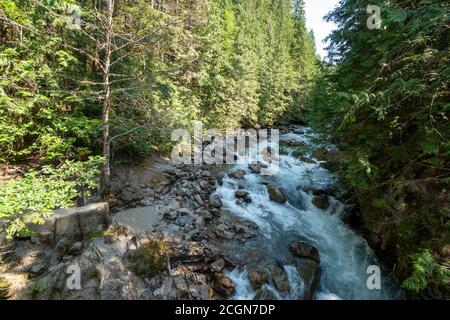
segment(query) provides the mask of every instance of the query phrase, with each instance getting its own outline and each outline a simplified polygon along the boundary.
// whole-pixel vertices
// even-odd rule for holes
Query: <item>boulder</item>
[[[235,192],[235,197],[238,198],[244,199],[245,198],[248,196],[249,196],[249,192],[243,190],[239,190]]]
[[[212,273],[218,273],[222,272],[225,267],[225,263],[224,259],[220,259],[212,263],[208,266],[208,270]]]
[[[95,203],[85,206],[66,209],[61,209],[55,210],[53,214],[45,220],[44,224],[40,225],[30,225],[30,229],[34,231],[38,234],[38,238],[52,239],[53,244],[64,238],[79,238],[93,233],[98,231],[105,230],[108,222],[107,216],[109,212],[109,208],[108,203],[104,202],[105,203]]]
[[[255,164],[249,164],[249,168],[252,173],[261,173],[261,167],[259,165]]]
[[[262,301],[271,300],[278,300],[278,297],[270,290],[264,287],[264,288],[259,289],[256,293],[253,299],[254,300]]]
[[[280,188],[272,186],[269,186],[268,189],[269,196],[271,201],[272,201],[283,204],[287,202],[287,198],[286,197]]]
[[[270,272],[271,276],[272,282],[277,291],[282,292],[289,292],[290,290],[290,284],[288,276],[284,270],[280,267],[279,266],[269,265],[268,268]]]
[[[95,239],[83,253],[69,261],[61,263],[53,267],[41,278],[43,283],[46,283],[45,288],[37,293],[36,299],[69,300],[142,300],[151,299],[152,297],[144,280],[132,272],[128,269],[124,259],[128,246],[129,238],[122,237],[109,244],[103,239],[99,238]],[[72,266],[77,266],[81,272],[81,286],[82,290],[72,290],[67,285],[67,280],[70,275],[68,272]]]
[[[245,175],[245,171],[241,170],[239,170],[229,173],[229,177],[240,180],[243,179],[244,179]]]
[[[218,237],[220,238],[229,240],[233,239],[234,235],[234,233],[230,232],[228,227],[227,226],[223,224],[219,224],[216,228],[215,232],[217,236]]]
[[[212,288],[217,294],[224,298],[228,298],[232,296],[235,292],[235,286],[232,280],[224,274],[218,273],[219,274],[215,274],[213,279]]]
[[[308,244],[308,243],[300,241],[293,241],[289,243],[289,248],[291,252],[295,257],[304,258],[308,258],[320,263],[320,255],[318,250],[313,246]]]
[[[182,196],[187,196],[187,192],[182,188],[177,188],[176,191],[176,195],[179,196],[184,197]]]
[[[317,188],[313,188],[311,189],[310,190],[310,191],[314,196],[327,195],[329,194],[329,191],[322,189]]]
[[[251,285],[254,290],[257,290],[262,288],[264,284],[270,283],[269,282],[269,275],[268,270],[261,266],[256,265],[249,267],[248,274],[248,278]]]
[[[328,195],[324,194],[316,196],[315,196],[312,201],[313,205],[320,209],[324,210],[328,209],[330,205],[328,197]]]
[[[118,196],[119,199],[123,202],[127,204],[128,204],[141,200],[144,196],[144,194],[140,190],[136,188],[127,187],[122,190]]]
[[[310,259],[306,259],[296,258],[295,266],[299,275],[303,281],[304,287],[303,296],[296,298],[303,300],[312,300],[315,296],[319,287],[320,280],[321,274],[321,269],[319,264],[314,260]]]
[[[250,203],[252,202],[252,198],[250,197],[249,192],[242,190],[238,190],[237,192],[236,190],[235,196],[238,200],[235,202],[239,204],[246,203]]]

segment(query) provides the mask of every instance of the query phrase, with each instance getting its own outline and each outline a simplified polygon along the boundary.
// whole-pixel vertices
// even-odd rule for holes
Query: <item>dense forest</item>
[[[201,121],[205,128],[271,128],[296,123],[306,123],[339,148],[337,174],[351,191],[360,210],[356,223],[380,257],[390,265],[406,290],[425,293],[433,297],[433,289],[448,290],[448,263],[450,236],[450,198],[447,190],[450,179],[450,127],[449,122],[450,92],[450,4],[443,0],[343,0],[326,18],[339,26],[330,36],[329,59],[322,62],[316,53],[314,34],[306,26],[303,0],[0,0],[0,165],[6,177],[9,166],[21,168],[20,178],[0,183],[0,229],[9,237],[30,236],[27,224],[40,221],[54,208],[74,206],[80,193],[91,191],[104,200],[115,196],[111,186],[111,168],[122,162],[136,162],[152,154],[168,154],[173,145],[169,135],[176,128],[193,128],[194,121]],[[382,28],[367,28],[367,5],[379,5],[382,13]]]
[[[449,273],[433,257],[433,253],[446,255],[442,250],[450,241],[449,198],[448,187],[450,175],[450,127],[449,116],[450,98],[449,94],[450,68],[449,34],[450,4],[446,1],[349,1],[341,1],[340,6],[326,18],[336,22],[339,27],[330,37],[331,43],[330,54],[333,65],[325,66],[314,89],[309,118],[315,127],[330,134],[344,152],[345,164],[341,169],[341,175],[353,187],[361,209],[362,222],[373,240],[374,247],[380,248],[381,253],[396,266],[395,273],[404,280],[414,269],[413,275],[404,285],[407,289],[424,290],[430,278],[439,283]],[[383,9],[383,27],[379,30],[370,30],[366,25],[367,15],[361,14],[369,4],[377,4]]]
[[[80,184],[88,184],[87,180],[95,175],[92,171],[99,162],[103,162],[102,179],[103,194],[109,192],[111,161],[125,157],[144,157],[153,152],[167,152],[171,148],[170,133],[177,128],[192,128],[194,120],[202,121],[206,126],[222,129],[229,127],[272,126],[277,123],[295,120],[307,103],[307,93],[317,72],[317,60],[312,33],[306,30],[302,2],[280,1],[144,1],[28,1],[2,0],[1,41],[1,98],[0,160],[7,163],[30,162],[42,165],[65,166],[53,175],[69,177],[87,170],[87,177],[79,177]],[[50,197],[48,205],[39,199],[33,199],[45,208],[65,204],[76,197],[76,191],[68,187],[67,194],[56,199]],[[11,207],[4,208],[9,214],[16,211],[24,200],[6,190]],[[50,181],[40,181],[32,188],[53,188]],[[25,226],[17,221],[21,226],[14,227],[13,233]]]

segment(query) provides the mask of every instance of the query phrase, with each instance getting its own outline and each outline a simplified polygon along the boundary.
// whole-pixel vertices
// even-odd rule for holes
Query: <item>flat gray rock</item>
[[[147,207],[142,207],[130,209],[123,211],[119,212],[114,215],[113,219],[117,221],[121,225],[125,226],[131,233],[150,232],[154,231],[155,229],[154,225],[161,224],[162,220],[162,213],[158,207],[152,206]]]

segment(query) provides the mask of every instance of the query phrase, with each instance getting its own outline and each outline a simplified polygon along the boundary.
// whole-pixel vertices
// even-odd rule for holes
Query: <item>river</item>
[[[247,165],[236,165],[234,169],[241,169],[247,171],[244,180],[237,180],[226,176],[215,192],[221,196],[225,208],[232,213],[256,223],[259,227],[266,241],[260,243],[267,257],[281,261],[290,254],[288,245],[291,240],[299,240],[307,242],[317,248],[320,253],[322,271],[320,281],[320,286],[315,298],[328,300],[349,299],[400,299],[404,296],[387,269],[383,267],[366,241],[357,231],[353,230],[342,221],[345,205],[335,197],[329,196],[330,207],[323,211],[312,204],[313,195],[307,191],[313,188],[332,189],[339,185],[335,177],[323,167],[321,162],[308,155],[313,161],[302,161],[292,155],[294,148],[284,147],[285,153],[280,155],[280,165],[278,173],[270,177],[251,172]],[[255,294],[249,283],[245,268],[240,268],[228,273],[237,285],[236,295],[232,299],[252,299]],[[299,126],[280,136],[280,143],[291,141],[300,142],[313,147],[314,133],[308,128]],[[268,288],[276,293],[279,299],[290,299],[298,295],[298,291],[302,289],[302,280],[292,266],[285,265],[284,269],[288,275],[292,293],[283,296],[275,292],[274,288]],[[381,280],[381,289],[370,290],[367,285],[368,275],[367,268],[373,265],[380,266],[382,271]],[[284,188],[289,202],[282,204],[270,201],[266,185],[268,183]],[[250,193],[252,202],[244,205],[236,203],[235,193],[238,185]]]

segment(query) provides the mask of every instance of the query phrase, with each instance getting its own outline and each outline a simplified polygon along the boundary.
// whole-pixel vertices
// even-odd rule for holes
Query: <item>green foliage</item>
[[[205,126],[221,128],[259,125],[268,125],[300,119],[317,69],[313,34],[305,28],[304,1],[278,0],[247,1],[225,0],[204,2],[200,0],[180,2],[172,1],[121,0],[116,2],[113,26],[115,34],[134,34],[142,39],[132,45],[125,45],[126,40],[119,37],[115,40],[120,49],[113,51],[111,77],[112,110],[110,115],[113,156],[143,157],[152,152],[165,152],[171,147],[170,133],[173,129],[182,127],[191,129],[194,120],[204,121]],[[105,8],[102,2],[77,2],[82,12],[82,30],[67,28],[67,5],[76,3],[72,0],[38,1],[0,0],[0,4],[8,20],[0,20],[0,27],[4,36],[0,42],[0,161],[9,162],[37,159],[45,162],[76,158],[82,160],[99,152],[101,127],[101,93],[103,83],[101,67],[95,58],[104,54],[101,44],[104,36],[94,15],[103,13]]]
[[[36,279],[32,284],[29,290],[28,291],[28,295],[34,298],[35,297],[46,290],[48,285],[47,284],[44,279]]]
[[[160,239],[155,240],[150,240],[149,242],[142,245],[134,252],[130,258],[130,267],[133,272],[140,276],[145,277],[151,277],[156,275],[166,270],[167,264],[167,260],[168,248],[166,243]]]
[[[26,174],[23,178],[0,185],[0,231],[6,233],[8,239],[16,235],[23,236],[27,236],[33,234],[28,225],[42,223],[52,210],[58,208],[66,208],[75,204],[75,200],[79,193],[82,187],[86,193],[95,190],[99,171],[98,169],[103,160],[101,157],[93,157],[85,162],[80,162],[66,161],[60,166],[56,168],[49,166],[45,166],[40,172],[32,171]]]
[[[77,99],[77,90],[71,90],[75,84],[71,79],[76,78],[79,71],[79,60],[73,52],[63,46],[63,34],[60,30],[62,22],[56,14],[63,14],[71,1],[65,0],[46,2],[45,7],[34,1],[22,1],[0,0],[0,6],[3,10],[3,14],[15,23],[0,20],[2,35],[0,42],[0,162],[19,161],[37,157],[43,160],[54,160],[81,154],[85,156],[90,155],[95,148],[86,149],[82,147],[90,144],[98,135],[95,128],[100,122],[82,110],[82,105]]]
[[[433,279],[439,283],[442,283],[447,280],[450,280],[450,270],[448,270],[438,264],[429,250],[424,250],[412,256],[413,271],[410,277],[403,282],[402,287],[408,290],[419,292],[427,288],[429,281]]]
[[[449,142],[450,138],[448,91],[450,84],[449,71],[450,59],[449,40],[450,2],[437,0],[392,1],[380,0],[343,0],[337,8],[326,17],[340,27],[330,35],[329,62],[321,67],[320,76],[314,87],[308,117],[312,126],[329,135],[348,156],[341,175],[360,194],[371,194],[363,197],[366,217],[372,232],[379,233],[380,227],[391,232],[391,241],[399,241],[388,245],[401,248],[401,254],[407,258],[398,257],[400,266],[424,244],[431,250],[438,248],[447,237],[446,216],[439,208],[448,206],[448,198],[442,193],[450,176]],[[382,28],[378,30],[367,29],[366,21],[369,17],[366,11],[367,5],[377,5],[381,8]],[[418,271],[406,284],[412,288],[422,288],[429,275],[430,264],[426,272]],[[425,263],[430,256],[422,254],[421,259],[416,255],[417,264]]]

